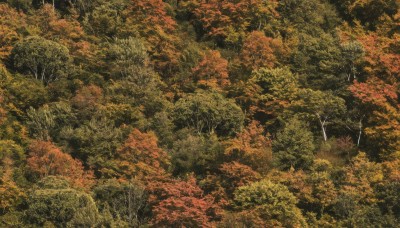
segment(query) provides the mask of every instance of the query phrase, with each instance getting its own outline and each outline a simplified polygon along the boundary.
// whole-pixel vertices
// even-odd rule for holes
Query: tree
[[[26,211],[27,223],[42,226],[45,224],[50,224],[54,226],[70,227],[83,226],[96,226],[100,220],[100,216],[94,200],[89,194],[70,188],[67,181],[59,177],[49,176],[40,181],[31,192],[27,201],[28,208]]]
[[[215,92],[198,91],[194,94],[188,95],[180,99],[175,105],[173,113],[174,121],[178,127],[191,127],[195,129],[197,133],[205,132],[210,133],[216,132],[221,135],[230,135],[240,130],[242,126],[244,118],[242,111],[234,102],[225,98],[221,95]]]
[[[311,186],[312,190],[311,195],[309,202],[309,208],[311,208],[321,215],[325,214],[325,209],[331,207],[335,202],[337,198],[337,190],[332,179],[331,174],[332,170],[332,166],[329,161],[321,159],[316,159],[311,169],[312,171],[306,180],[307,184]]]
[[[85,15],[84,24],[88,31],[95,34],[96,36],[100,36],[115,37],[120,33],[123,28],[123,23],[124,19],[122,15],[123,10],[126,9],[127,5],[124,1],[114,1],[112,2],[104,2],[97,6],[95,6],[93,10]],[[85,2],[84,0],[79,2]]]
[[[207,173],[211,173],[216,172],[221,162],[221,158],[223,154],[223,145],[219,141],[216,135],[205,136],[193,135],[186,135],[184,131],[183,135],[185,136],[181,139],[175,139],[170,153],[171,155],[171,168],[174,175],[184,176],[188,174],[193,172],[195,175],[200,176],[206,175]]]
[[[43,140],[48,141],[51,139],[50,132],[54,127],[55,125],[55,117],[54,115],[48,107],[49,106],[44,106],[42,109],[36,110],[32,108],[32,107],[28,110],[27,115],[29,119],[28,126],[30,126],[30,128],[32,136],[39,140]]]
[[[239,187],[247,185],[252,183],[261,179],[261,175],[248,166],[235,161],[231,162],[226,162],[221,165],[220,170],[221,184],[224,188],[225,193],[229,196],[232,197],[235,190]]]
[[[134,129],[128,137],[125,142],[118,150],[116,153],[115,166],[117,169],[115,170],[121,178],[126,179],[136,178],[137,179],[151,178],[151,177],[164,174],[169,162],[168,156],[165,151],[158,147],[156,136],[152,133],[143,133],[137,129]]]
[[[293,49],[291,59],[292,70],[300,75],[301,82],[304,87],[322,91],[333,90],[338,93],[342,94],[345,92],[348,85],[348,70],[343,67],[347,63],[342,52],[341,42],[336,34],[332,34],[324,31],[320,28],[302,25],[306,27],[310,27],[312,31],[305,31],[296,35],[296,41],[299,44]]]
[[[319,29],[324,29],[322,30],[328,31],[332,30],[341,23],[340,18],[337,13],[335,7],[327,1],[323,1],[315,0],[303,1],[283,0],[279,1],[277,9],[282,18],[286,19],[281,26],[287,26],[291,29],[286,30],[289,33],[293,32],[292,27],[299,31],[304,32],[312,33]]]
[[[18,41],[22,39],[22,35],[24,32],[27,25],[25,19],[26,21],[26,15],[20,12],[18,12],[7,4],[2,3],[0,6],[0,43],[2,43],[2,47],[0,47],[0,60],[7,58],[11,51],[14,44]]]
[[[225,155],[230,159],[244,164],[261,173],[265,172],[270,168],[270,164],[272,160],[272,150],[271,141],[268,136],[264,131],[263,127],[256,121],[252,121],[248,126],[239,133],[237,135],[234,139],[227,141],[227,145],[225,151]]]
[[[365,53],[364,48],[363,48],[361,43],[357,41],[344,41],[341,45],[342,52],[344,60],[345,66],[344,66],[348,81],[355,80],[357,79],[359,74],[361,70],[359,69],[362,64],[364,55]]]
[[[86,40],[86,36],[84,31],[82,27],[78,21],[73,18],[75,17],[61,18],[60,16],[54,8],[54,7],[48,4],[44,4],[40,9],[35,12],[35,14],[31,16],[31,20],[27,21],[34,27],[39,28],[39,33],[38,35],[46,39],[53,41],[65,46],[69,49],[70,53],[72,56],[80,59],[80,62],[84,62],[84,60],[91,57],[91,44]]]
[[[107,91],[111,101],[118,104],[128,104],[140,108],[146,116],[151,117],[165,108],[168,104],[160,90],[163,88],[163,84],[158,74],[151,68],[146,48],[141,39],[131,37],[126,39],[117,39],[110,45],[105,53],[105,60],[107,63],[111,78],[115,80],[108,86]]]
[[[118,181],[114,179],[110,179],[96,186],[93,191],[94,193],[94,198],[98,207],[100,211],[106,212],[106,211],[110,212],[112,216],[115,220],[120,219],[127,222],[129,226],[138,226],[142,223],[144,219],[142,216],[144,210],[147,205],[147,199],[148,197],[143,184],[138,181],[134,180],[124,181]]]
[[[244,66],[251,71],[252,70],[257,70],[263,67],[268,68],[272,68],[276,67],[279,63],[279,58],[283,58],[287,54],[283,45],[283,41],[277,38],[266,37],[263,32],[258,31],[254,31],[248,35],[244,42],[241,53],[241,59]]]
[[[71,106],[65,102],[57,102],[55,103],[50,103],[46,104],[39,108],[35,109],[31,107],[29,109],[27,112],[27,118],[26,125],[28,128],[30,135],[34,138],[38,140],[46,141],[57,140],[61,129],[72,124],[76,122],[76,117],[72,110]]]
[[[290,102],[296,99],[299,89],[298,75],[294,74],[287,68],[277,68],[273,69],[261,68],[252,72],[250,80],[247,82],[250,90],[249,93],[254,92],[249,96],[253,96],[256,102],[249,108],[254,117],[261,122],[266,122],[268,127],[271,127],[272,131],[277,124],[278,117],[282,116],[283,111],[287,109],[290,105]]]
[[[377,201],[374,191],[374,186],[379,183],[382,182],[383,178],[382,165],[374,162],[369,161],[365,153],[361,152],[355,157],[351,161],[351,165],[345,168],[345,177],[340,190],[340,194],[349,196],[357,203],[371,205]]]
[[[197,186],[195,178],[190,175],[186,181],[180,180],[170,180],[159,182],[156,181],[149,186],[149,191],[152,195],[150,198],[150,203],[152,206],[152,210],[153,216],[150,222],[152,226],[165,227],[191,227],[212,226],[209,215],[212,211],[212,198],[203,195],[202,189]]]
[[[196,84],[215,89],[222,89],[230,84],[228,72],[228,62],[226,59],[222,58],[220,52],[212,50],[206,53],[203,58],[198,64],[197,66],[192,69],[194,78],[198,82]]]
[[[62,129],[59,136],[61,142],[71,153],[75,157],[83,161],[85,165],[91,166],[98,176],[102,176],[111,177],[115,175],[110,159],[114,157],[118,148],[123,141],[123,131],[119,128],[115,127],[114,123],[110,120],[104,117],[100,119],[93,117],[90,121],[86,121],[82,123],[75,128],[72,126],[67,126]]]
[[[313,143],[313,137],[312,133],[308,130],[306,125],[303,122],[296,118],[292,118],[286,122],[284,128],[277,133],[276,138],[272,143],[272,147],[273,155],[278,167],[282,169],[287,170],[292,167],[296,169],[309,169],[313,161],[314,156],[313,152],[314,152],[315,147]]]
[[[270,69],[262,68],[257,70],[252,73],[252,78],[262,89],[262,96],[266,98],[266,100],[278,100],[282,102],[287,102],[291,100],[295,99],[296,96],[299,89],[299,84],[297,75],[293,74],[288,68],[280,68]]]
[[[8,212],[13,210],[22,202],[26,195],[22,188],[16,182],[21,179],[22,169],[22,165],[25,161],[25,155],[22,147],[21,147],[13,141],[9,140],[0,140],[0,215],[6,214]]]
[[[137,68],[144,68],[149,67],[149,58],[146,47],[144,46],[143,41],[137,38],[130,37],[126,39],[115,39],[114,42],[109,45],[106,51],[106,56],[105,61],[113,63],[109,65],[110,72],[116,75],[111,75],[115,78],[121,78],[132,77],[136,74],[142,70]]]
[[[379,23],[381,18],[385,15],[392,16],[396,13],[396,9],[398,9],[398,3],[394,0],[385,1],[383,0],[350,0],[337,2],[334,1],[347,20],[354,21],[358,20],[362,22],[366,27],[374,29]]]
[[[46,177],[50,175],[55,176],[62,176],[71,183],[72,186],[77,187],[88,189],[93,185],[93,181],[94,177],[92,171],[85,171],[81,161],[74,159],[68,154],[64,153],[58,148],[50,142],[40,141],[35,141],[30,145],[29,150],[29,157],[27,160],[28,169],[32,171],[32,174],[37,175],[41,178]]]
[[[94,113],[98,110],[100,105],[104,99],[103,98],[103,90],[99,87],[95,85],[87,85],[77,90],[75,95],[70,101],[73,108],[79,112],[77,113],[80,118],[85,118],[91,117],[93,113]]]
[[[201,26],[198,30],[201,31],[200,35],[204,34],[215,39],[219,44],[237,44],[242,40],[243,40],[247,31],[260,30],[264,30],[272,33],[272,28],[276,21],[278,14],[276,10],[277,2],[275,1],[265,1],[259,0],[253,1],[249,0],[241,1],[240,2],[231,0],[218,1],[214,0],[211,1],[203,0],[193,1],[187,5],[188,9],[194,14],[197,23]]]
[[[298,96],[297,100],[292,103],[290,108],[294,111],[301,115],[305,118],[309,120],[317,120],[321,130],[324,141],[328,141],[327,126],[331,123],[330,121],[334,120],[344,114],[346,109],[345,102],[343,99],[334,95],[330,92],[315,91],[310,89],[303,89],[298,92]]]
[[[395,36],[391,38],[382,36],[376,33],[359,32],[357,35],[357,38],[362,45],[365,51],[364,61],[365,61],[364,67],[364,71],[370,76],[374,76],[379,78],[385,82],[391,84],[397,82],[400,76],[399,73],[400,69],[399,67],[400,63],[399,46],[399,38]]]
[[[397,89],[395,85],[387,84],[381,80],[376,78],[372,78],[363,83],[356,81],[349,89],[357,100],[361,101],[361,107],[362,107],[369,112],[364,114],[368,116],[368,124],[365,128],[364,131],[369,140],[379,146],[379,156],[384,159],[390,159],[396,157],[400,148],[399,138],[400,136],[400,124],[399,126],[400,117],[398,101]]]
[[[37,79],[42,81],[47,84],[66,74],[70,60],[69,52],[66,47],[55,42],[36,36],[31,36],[18,43],[13,49],[11,54],[11,58],[13,62],[13,66],[17,69],[23,72],[29,72]]]
[[[15,110],[15,115],[21,116],[31,107],[38,108],[48,102],[50,97],[48,89],[41,81],[36,79],[32,77],[28,77],[21,75],[14,75],[3,85],[7,86],[7,95],[12,102]]]
[[[125,33],[129,35],[135,35],[136,31],[138,31],[140,36],[146,39],[148,45],[146,45],[155,64],[156,69],[165,70],[165,74],[170,71],[178,61],[179,52],[175,46],[175,44],[179,39],[173,34],[176,28],[176,21],[167,12],[168,4],[161,0],[157,0],[141,1],[131,0],[126,10],[124,10],[123,14],[126,19],[125,26],[125,31],[121,34]]]
[[[350,165],[344,168],[345,174],[340,187],[338,196],[334,206],[333,207],[333,211],[335,216],[342,220],[343,223],[349,226],[360,223],[369,224],[380,223],[384,221],[378,218],[381,218],[381,212],[376,204],[378,200],[375,193],[374,187],[382,183],[384,177],[381,164],[369,161],[365,153],[361,152],[357,156],[353,158]]]
[[[235,197],[234,199],[236,204],[243,214],[244,220],[248,219],[252,219],[255,224],[266,227],[273,226],[295,227],[298,226],[306,226],[305,218],[302,215],[300,209],[296,207],[297,200],[284,185],[279,184],[275,184],[267,180],[263,180],[246,186],[239,187],[235,193]]]

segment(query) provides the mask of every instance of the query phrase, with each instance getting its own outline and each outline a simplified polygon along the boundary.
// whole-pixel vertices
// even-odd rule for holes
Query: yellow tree
[[[23,36],[23,32],[26,30],[27,26],[26,19],[26,15],[21,12],[17,12],[15,9],[10,7],[6,4],[2,3],[0,6],[0,44],[1,42],[0,51],[0,60],[4,60],[10,53],[13,46],[17,41],[21,40]]]
[[[25,195],[22,189],[16,184],[14,179],[15,173],[15,167],[19,168],[25,158],[23,149],[14,142],[10,140],[0,140],[0,209],[2,213],[6,213],[21,202]]]
[[[136,32],[147,41],[146,45],[149,49],[149,51],[157,69],[163,70],[168,72],[170,70],[178,63],[179,52],[176,46],[178,39],[175,35],[173,35],[177,25],[174,19],[167,12],[168,4],[161,0],[151,0],[145,1],[131,0],[127,8],[123,13],[126,19],[125,30],[121,33],[129,35],[137,35]]]

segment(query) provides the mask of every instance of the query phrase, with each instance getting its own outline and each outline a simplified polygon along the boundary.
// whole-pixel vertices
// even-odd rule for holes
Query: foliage
[[[100,211],[104,211],[108,210],[111,214],[114,219],[120,219],[124,221],[127,221],[130,226],[135,226],[139,225],[143,221],[140,221],[140,213],[142,213],[146,205],[147,195],[142,184],[137,181],[118,181],[114,179],[110,179],[103,183],[98,185],[94,190],[94,199],[95,199]]]
[[[2,0],[0,8],[0,227],[399,227],[400,142],[399,138],[400,6],[396,0],[92,0]]]
[[[67,227],[82,226],[94,226],[98,223],[100,215],[99,214],[93,198],[89,194],[70,188],[65,180],[56,178],[58,177],[49,176],[38,183],[35,189],[29,194],[28,203],[29,207],[26,214],[28,224],[35,224],[39,225],[50,224],[54,226],[63,226]]]
[[[26,15],[19,12],[6,4],[0,4],[0,10],[1,14],[0,19],[0,42],[2,43],[2,47],[0,49],[0,59],[3,60],[9,55],[15,43],[16,42],[22,39],[23,32],[26,28],[26,20],[25,22]]]
[[[272,149],[277,166],[282,169],[287,170],[291,168],[300,169],[305,169],[311,165],[313,161],[315,147],[313,143],[313,138],[312,133],[308,130],[306,125],[303,122],[296,118],[292,118],[285,123],[285,127],[277,133],[276,140],[272,144]]]
[[[221,95],[215,92],[198,91],[194,94],[188,95],[180,99],[175,105],[173,114],[175,122],[179,127],[193,127],[197,133],[205,132],[210,133],[216,132],[222,135],[230,135],[241,129],[244,117],[240,108],[232,101],[225,98]]]
[[[224,42],[230,44],[236,44],[244,38],[246,31],[260,29],[272,32],[271,24],[274,24],[278,14],[275,8],[277,5],[277,1],[264,1],[258,0],[254,1],[248,0],[238,2],[230,0],[218,1],[213,0],[211,1],[200,0],[198,1],[194,1],[188,4],[188,7],[195,16],[196,22],[200,24],[202,30],[205,35],[215,38],[219,42]]]
[[[228,61],[221,57],[220,52],[216,51],[211,51],[206,53],[202,60],[201,59],[197,66],[193,68],[194,79],[198,85],[215,89],[220,89],[225,87],[230,84],[228,76]]]
[[[22,202],[23,198],[26,196],[24,192],[19,185],[15,182],[19,180],[18,173],[16,169],[21,169],[22,164],[25,159],[25,155],[22,148],[14,142],[10,140],[0,140],[0,194],[1,192],[0,202],[1,214],[11,210]]]
[[[270,167],[272,159],[272,154],[271,141],[265,133],[261,125],[257,122],[253,121],[244,129],[232,140],[228,141],[227,146],[225,150],[225,155],[226,155],[233,160],[237,160],[244,164],[248,165],[253,169],[260,172],[266,172]]]
[[[77,128],[73,128],[72,126],[68,126],[62,129],[60,136],[61,141],[66,145],[75,157],[83,161],[85,165],[89,165],[95,168],[96,175],[105,175],[107,176],[112,175],[109,158],[110,159],[115,156],[117,148],[119,147],[123,140],[122,129],[116,128],[112,122],[106,119],[98,120],[94,118],[89,121],[81,125]]]
[[[29,148],[30,153],[27,162],[28,169],[32,172],[33,175],[36,174],[40,177],[55,176],[62,176],[71,183],[72,186],[77,187],[89,189],[93,183],[93,179],[94,177],[92,172],[85,171],[81,161],[74,159],[68,154],[63,153],[60,149],[53,145],[52,143],[43,141],[36,141],[31,144]]]
[[[235,192],[235,201],[238,207],[242,212],[245,219],[254,219],[254,225],[271,226],[279,226],[292,227],[305,225],[305,220],[301,214],[301,212],[296,206],[296,199],[288,190],[285,186],[279,184],[275,184],[267,180],[262,180],[262,181],[254,183],[250,185],[241,187]]]
[[[164,182],[156,182],[150,185],[151,186],[150,191],[153,194],[157,194],[157,198],[150,201],[154,206],[153,211],[154,215],[150,223],[155,226],[189,227],[210,226],[212,225],[209,214],[212,209],[212,198],[203,195],[203,191],[196,184],[194,177],[190,176],[187,181],[175,180]]]
[[[248,69],[253,70],[257,70],[262,67],[269,68],[273,68],[279,64],[279,59],[286,55],[287,55],[281,39],[276,38],[266,37],[263,32],[258,31],[254,31],[248,35],[244,42],[241,53],[242,62],[244,66]]]
[[[70,58],[68,49],[64,46],[55,42],[47,40],[40,37],[35,36],[27,38],[15,45],[11,53],[11,57],[13,61],[13,65],[22,72],[29,72],[34,78],[42,81],[46,84],[56,79],[66,73],[66,72]]]
[[[124,144],[118,150],[116,156],[116,164],[118,172],[121,178],[128,179],[134,178],[137,179],[149,178],[152,176],[161,175],[165,172],[164,168],[168,165],[169,161],[166,153],[162,149],[158,147],[157,143],[157,139],[155,135],[151,133],[143,133],[137,129],[134,129],[130,134]]]

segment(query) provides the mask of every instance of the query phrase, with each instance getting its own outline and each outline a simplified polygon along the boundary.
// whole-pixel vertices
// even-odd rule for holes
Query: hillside
[[[400,2],[395,0],[92,0],[0,0],[0,227],[331,227],[397,227],[400,222],[400,10]]]

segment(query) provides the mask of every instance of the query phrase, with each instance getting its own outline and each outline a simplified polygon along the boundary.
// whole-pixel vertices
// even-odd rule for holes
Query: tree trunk
[[[326,118],[322,121],[321,117],[317,112],[316,114],[320,123],[321,128],[322,130],[324,141],[328,141],[327,140],[326,124],[327,118]]]
[[[365,116],[361,117],[361,118],[359,122],[359,131],[357,143],[357,147],[359,147],[362,134],[362,121],[364,117]]]

